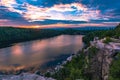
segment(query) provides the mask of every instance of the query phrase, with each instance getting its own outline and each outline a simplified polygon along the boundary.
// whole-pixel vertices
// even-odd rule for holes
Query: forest
[[[0,27],[0,48],[10,46],[14,44],[12,43],[17,43],[27,41],[38,39],[43,39],[52,37],[64,34],[68,35],[66,34],[71,35],[76,35],[80,34],[83,35],[89,32],[92,32],[90,31],[84,30],[83,32],[82,30],[70,29],[69,28],[67,29],[62,30],[56,29],[58,30],[54,29],[40,29],[26,28],[20,28],[6,27]]]
[[[83,37],[83,42],[87,45],[85,46],[89,46],[89,42],[92,41],[93,41],[94,37],[99,37],[99,39],[101,39],[105,37],[109,37],[118,38],[120,37],[120,23],[115,29],[111,30],[106,30],[94,31],[87,34]]]

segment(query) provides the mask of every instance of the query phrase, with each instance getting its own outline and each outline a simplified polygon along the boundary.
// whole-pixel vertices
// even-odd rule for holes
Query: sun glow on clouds
[[[100,19],[100,15],[101,15],[99,10],[94,10],[96,9],[89,8],[86,6],[80,3],[63,4],[57,4],[51,7],[40,7],[31,5],[27,3],[22,4],[18,4],[15,0],[1,0],[0,5],[7,7],[11,12],[15,12],[19,13],[23,17],[30,22],[39,21],[43,21],[47,19],[52,20],[66,20],[81,21],[88,21],[93,20]],[[18,7],[19,6],[24,10],[21,10],[15,7]]]
[[[120,23],[118,22],[105,22],[101,23],[92,23],[78,24],[67,24],[59,23],[55,24],[43,25],[39,25],[25,26],[21,26],[19,27],[26,28],[57,28],[55,27],[59,28],[63,28],[63,27],[67,28],[78,27],[87,27],[85,26],[94,27],[92,26],[96,27],[94,26],[98,27],[102,27],[100,26],[105,27],[106,27],[110,26],[108,27],[117,26],[115,25]]]
[[[0,5],[2,5],[8,7],[12,7],[12,5],[17,4],[15,0],[2,0],[0,1]]]

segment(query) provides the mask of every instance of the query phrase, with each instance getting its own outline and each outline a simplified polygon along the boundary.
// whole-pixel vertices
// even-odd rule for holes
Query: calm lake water
[[[50,67],[50,66],[58,64],[60,60],[61,61],[64,60],[69,56],[74,53],[75,53],[83,47],[82,38],[82,36],[80,35],[61,35],[56,37],[40,40],[38,40],[26,42],[14,44],[13,46],[5,48],[0,49],[0,70],[11,70],[13,69],[17,70],[29,67],[30,66],[34,66],[39,65],[39,67],[44,69],[44,67]]]

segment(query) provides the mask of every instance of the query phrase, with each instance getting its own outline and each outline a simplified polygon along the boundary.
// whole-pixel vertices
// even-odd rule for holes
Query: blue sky
[[[77,27],[94,26],[99,27],[104,26],[108,27],[115,26],[120,22],[120,1],[118,0],[0,0],[0,26],[10,26],[19,27],[36,28],[40,28],[65,27]]]

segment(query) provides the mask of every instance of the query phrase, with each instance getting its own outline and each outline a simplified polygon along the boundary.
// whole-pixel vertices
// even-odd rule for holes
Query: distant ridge
[[[22,28],[22,27],[12,27],[12,26],[0,26],[0,28],[16,28],[16,29],[53,29],[53,30],[65,30],[65,29],[73,29],[73,30],[112,30],[112,29],[115,29],[115,27],[96,27],[96,26],[90,27],[90,26],[86,26],[86,27],[68,27],[68,28],[65,27],[57,27],[57,28]],[[119,24],[120,25],[120,24]],[[116,27],[117,28],[117,27]]]
[[[47,28],[45,29],[49,29],[62,30],[68,29],[81,30],[111,30],[116,28],[114,27],[80,27],[68,28],[61,27],[59,28]]]

